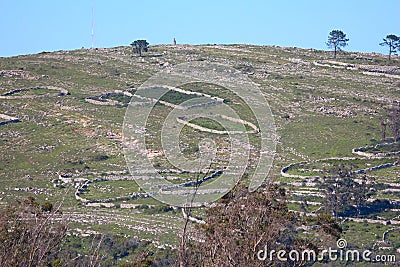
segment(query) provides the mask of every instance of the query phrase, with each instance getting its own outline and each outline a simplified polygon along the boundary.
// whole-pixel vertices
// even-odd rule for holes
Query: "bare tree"
[[[246,187],[239,185],[236,189],[227,195],[217,203],[213,204],[206,212],[206,224],[198,224],[195,242],[190,243],[190,251],[186,266],[305,266],[313,264],[302,259],[295,261],[281,261],[275,257],[270,261],[268,252],[282,250],[289,251],[293,249],[317,251],[317,246],[308,240],[299,237],[298,230],[301,225],[302,221],[297,214],[288,210],[285,190],[275,185],[270,185],[264,189],[249,193]],[[337,233],[331,225],[334,221],[330,222],[321,219],[312,223],[319,223],[323,222],[330,231]],[[268,255],[266,260],[260,259],[259,255]]]
[[[61,246],[61,242],[65,236],[67,229],[65,222],[56,222],[56,216],[57,218],[61,204],[55,208],[47,204],[44,206],[40,205],[34,198],[31,197],[26,200],[7,207],[0,212],[0,265],[5,266],[45,266],[57,253]]]
[[[393,34],[389,34],[383,40],[383,42],[378,45],[384,46],[388,46],[389,48],[388,59],[391,60],[391,56],[392,54],[396,54],[397,50],[400,49],[400,37]]]
[[[201,170],[198,171],[195,176],[195,181],[193,190],[193,194],[188,196],[188,202],[186,206],[182,207],[182,211],[184,219],[184,223],[183,227],[180,241],[179,254],[179,267],[189,266],[190,261],[190,257],[188,249],[189,234],[188,229],[191,216],[192,210],[198,189],[201,184],[201,180],[204,179],[210,172],[211,167],[213,163],[210,163],[205,174],[203,175],[202,179],[200,179],[201,174]]]

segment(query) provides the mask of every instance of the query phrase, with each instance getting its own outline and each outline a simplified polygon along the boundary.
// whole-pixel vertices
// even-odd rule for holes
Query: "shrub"
[[[53,209],[53,205],[49,202],[40,205],[34,198],[30,197],[24,201],[20,201],[5,208],[0,212],[0,266],[44,266],[50,262],[55,260],[57,252],[66,233],[67,229],[65,222],[55,222],[54,217],[58,211]],[[53,267],[58,265],[49,265]]]

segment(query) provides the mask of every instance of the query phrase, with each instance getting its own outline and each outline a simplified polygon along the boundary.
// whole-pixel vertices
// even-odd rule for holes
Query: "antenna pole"
[[[94,46],[94,0],[92,0],[92,17],[91,32],[91,47],[93,50]]]

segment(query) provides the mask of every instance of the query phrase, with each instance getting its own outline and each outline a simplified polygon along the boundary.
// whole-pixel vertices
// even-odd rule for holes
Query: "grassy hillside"
[[[242,72],[258,85],[269,103],[274,117],[278,135],[277,152],[271,173],[278,182],[285,182],[293,194],[292,209],[299,210],[297,191],[316,191],[315,187],[300,184],[307,182],[308,166],[323,168],[316,161],[328,158],[354,157],[351,149],[378,143],[381,138],[381,121],[386,115],[386,109],[395,101],[400,101],[400,63],[398,59],[390,61],[380,54],[342,53],[333,62],[331,52],[308,49],[245,45],[154,45],[140,58],[129,46],[103,49],[48,52],[0,59],[0,113],[17,118],[21,121],[0,125],[0,200],[3,204],[28,195],[52,201],[63,201],[65,213],[69,214],[73,231],[79,229],[136,236],[160,244],[176,245],[182,218],[179,212],[165,208],[153,199],[116,200],[86,205],[75,198],[76,185],[85,178],[93,182],[81,191],[80,196],[92,200],[103,200],[127,195],[140,191],[135,182],[130,178],[122,150],[122,125],[129,97],[122,95],[120,91],[133,93],[144,82],[159,71],[187,61],[208,61],[228,65]],[[379,221],[348,222],[344,225],[349,242],[371,246],[381,238],[382,233],[388,226],[380,226]],[[394,167],[366,173],[368,178],[391,184],[384,189],[394,189],[379,192],[377,197],[400,202],[400,165]],[[192,85],[191,90],[213,94],[236,102],[241,100],[222,90]],[[193,129],[185,129],[188,156],[198,152]],[[309,162],[290,172],[301,177],[281,177],[281,168],[301,161]],[[154,121],[148,125],[156,131],[158,126],[156,118],[168,113],[168,106],[156,106]],[[384,220],[394,219],[400,222],[398,210],[385,210],[376,215]],[[176,94],[164,95],[165,100],[176,104],[191,97]],[[399,248],[399,231],[390,234],[393,249]],[[157,156],[154,161],[160,167],[169,165],[161,158]],[[151,148],[156,152],[161,149],[155,136]],[[371,166],[377,162],[355,162],[360,166]],[[184,182],[190,178],[183,174],[174,178]],[[59,180],[60,176],[76,180],[71,183]],[[49,86],[65,89],[69,94],[63,94]],[[35,88],[31,90],[11,91],[24,88]],[[144,204],[151,208],[137,208]],[[221,137],[219,145],[225,144]],[[211,122],[201,121],[206,126]],[[247,110],[241,109],[245,117]],[[211,123],[210,127],[221,127]]]

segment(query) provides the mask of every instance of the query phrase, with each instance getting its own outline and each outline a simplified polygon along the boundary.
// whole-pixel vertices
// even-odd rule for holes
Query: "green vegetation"
[[[39,96],[49,94],[53,94],[57,92],[55,91],[50,89],[42,88],[34,88],[36,89],[28,90],[23,90],[19,92],[12,94],[14,96],[26,96],[30,95],[35,96]]]
[[[178,92],[179,91],[174,91],[170,90],[161,97],[160,100],[168,102],[173,104],[178,105],[188,100],[192,99],[196,97],[195,95],[191,95]]]
[[[120,94],[108,94],[106,95],[101,97],[101,100],[106,99],[108,99],[120,102],[121,103],[124,105],[127,105],[130,101],[130,97]]]
[[[221,131],[226,131],[226,130],[223,125],[212,119],[208,118],[196,118],[189,121],[190,122],[192,123],[208,129],[216,130]]]
[[[0,113],[20,118],[22,123],[0,125],[0,203],[5,206],[15,200],[23,201],[28,196],[35,196],[41,204],[41,212],[55,211],[51,203],[62,202],[62,211],[71,221],[68,225],[74,236],[69,236],[65,246],[71,250],[71,259],[79,255],[91,255],[90,248],[94,239],[97,243],[104,235],[99,255],[105,255],[104,262],[111,265],[122,265],[124,261],[135,262],[137,256],[149,254],[151,261],[167,265],[175,252],[155,247],[179,246],[179,237],[184,221],[180,210],[174,210],[151,198],[124,200],[89,206],[75,198],[75,193],[86,178],[92,182],[78,195],[91,201],[118,197],[141,191],[129,175],[122,150],[122,126],[129,97],[111,93],[117,90],[134,92],[149,77],[168,66],[195,60],[207,59],[232,66],[248,75],[253,82],[257,83],[273,112],[278,136],[278,141],[274,164],[270,176],[287,188],[288,209],[305,213],[326,211],[322,207],[324,200],[322,189],[327,188],[312,179],[280,177],[281,168],[295,163],[289,174],[324,176],[338,167],[355,170],[398,161],[398,156],[379,159],[370,158],[331,160],[323,159],[334,157],[353,157],[352,148],[374,145],[364,152],[382,153],[399,151],[399,143],[377,146],[382,140],[382,121],[388,119],[386,139],[394,138],[396,129],[389,115],[396,119],[396,112],[390,111],[394,101],[400,101],[400,81],[395,77],[365,75],[363,70],[330,67],[341,65],[318,66],[315,61],[326,62],[331,56],[331,52],[272,46],[236,45],[195,46],[189,45],[171,46],[155,45],[142,57],[137,57],[131,47],[120,47],[92,50],[82,49],[0,59],[0,71],[6,71],[0,77],[0,95],[16,89],[45,86],[55,86],[68,90],[71,95],[44,97],[56,91],[40,89],[18,93],[43,97],[25,99],[0,99]],[[388,220],[395,221],[398,214],[400,166],[367,172],[365,178],[373,193],[363,212],[350,214],[355,218],[340,224],[344,231],[341,235],[353,246],[370,248],[381,239],[383,232],[397,226],[383,224]],[[201,132],[185,126],[180,133],[180,149],[187,158],[199,157],[199,142],[205,138],[212,138],[217,148],[217,154],[212,169],[222,169],[227,165],[229,140],[227,136]],[[174,168],[162,152],[160,136],[163,121],[173,108],[161,104],[154,107],[147,122],[146,149],[155,153],[151,160],[156,169],[162,171]],[[201,83],[191,83],[179,87],[185,90],[218,96],[243,119],[258,126],[250,107],[227,89],[219,86]],[[361,54],[342,51],[336,62],[347,64],[371,65],[377,68],[400,68],[397,57],[387,58],[377,54]],[[191,181],[197,177],[194,173],[166,173],[161,174],[174,184]],[[192,99],[193,95],[170,91],[161,100],[176,104]],[[388,233],[387,245],[391,253],[399,248],[399,230]],[[211,129],[223,130],[222,125],[210,119],[196,118],[190,121]],[[122,105],[98,105],[86,102],[86,98],[102,101],[119,101]],[[206,208],[193,210],[192,215],[207,221]],[[252,150],[247,176],[256,165],[256,152]],[[259,146],[259,135],[248,135],[253,147]],[[238,125],[228,121],[229,126],[235,129]],[[154,246],[143,240],[153,240]],[[304,160],[307,164],[295,164]],[[67,181],[53,182],[61,178]]]
[[[313,162],[307,163],[301,163],[293,165],[287,172],[289,174],[293,174],[307,176],[322,176],[328,173],[332,173],[332,171],[338,167],[349,170],[353,171],[362,170],[370,168],[389,163],[393,163],[397,160],[388,158],[378,159],[368,159],[361,158],[357,159],[342,160],[338,159],[331,159],[321,160]]]
[[[102,181],[94,182],[83,196],[90,200],[94,200],[111,198],[119,196],[127,196],[133,193],[138,191],[138,187],[135,181],[116,180],[114,181]]]

